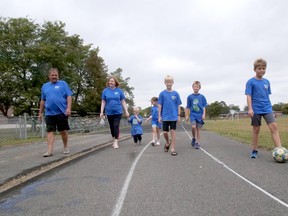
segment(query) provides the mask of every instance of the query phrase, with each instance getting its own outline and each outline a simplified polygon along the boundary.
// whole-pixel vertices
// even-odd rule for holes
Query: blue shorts
[[[151,121],[152,129],[154,127],[162,129],[161,128],[161,123],[157,121]]]
[[[196,120],[191,120],[190,122],[192,126],[195,126],[196,124],[196,128],[202,129],[202,128],[204,124],[203,120],[202,122],[200,122]]]

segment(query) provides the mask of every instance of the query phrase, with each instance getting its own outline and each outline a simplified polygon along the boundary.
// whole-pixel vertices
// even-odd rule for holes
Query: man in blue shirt
[[[39,112],[39,120],[43,121],[42,120],[42,115],[45,108],[45,119],[47,130],[47,142],[48,148],[47,152],[42,157],[49,157],[53,155],[53,149],[55,138],[54,132],[59,131],[62,137],[64,148],[63,154],[69,154],[70,152],[68,148],[68,131],[69,129],[68,118],[71,114],[72,96],[72,92],[66,82],[62,80],[59,80],[59,71],[55,68],[51,68],[48,75],[50,81],[44,84],[41,89],[41,98]]]

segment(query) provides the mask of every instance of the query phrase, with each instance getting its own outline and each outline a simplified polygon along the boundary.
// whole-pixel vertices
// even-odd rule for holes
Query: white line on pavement
[[[266,195],[273,199],[287,208],[288,208],[288,204],[279,199],[263,189],[252,182],[239,174],[217,158],[212,155],[206,151],[201,147],[200,149],[206,154],[218,163],[222,165],[223,165],[224,169],[225,168],[240,178],[254,187],[262,192]],[[190,138],[191,140],[192,138],[187,130],[186,130],[182,124],[181,125],[182,127],[187,134]]]
[[[136,166],[140,158],[143,153],[151,143],[152,142],[149,142],[138,155],[133,163],[125,180],[124,185],[123,185],[119,196],[115,205],[113,209],[112,216],[116,216],[120,215],[123,203],[124,202],[127,191]]]

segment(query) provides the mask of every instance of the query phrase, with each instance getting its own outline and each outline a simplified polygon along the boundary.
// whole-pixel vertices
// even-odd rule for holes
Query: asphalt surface
[[[151,137],[150,132],[143,135],[143,145],[135,146],[129,137],[129,133],[122,133],[122,137],[128,136],[120,142],[120,149],[111,149],[110,134],[98,134],[71,138],[70,150],[73,154],[107,142],[108,147],[103,148],[90,153],[80,159],[70,162],[66,165],[26,185],[14,193],[7,193],[0,203],[0,215],[123,215],[172,215],[217,215],[222,216],[241,215],[288,215],[288,191],[287,182],[288,176],[287,167],[288,163],[282,164],[276,163],[273,159],[270,151],[260,149],[258,159],[250,159],[250,146],[206,131],[202,131],[202,141],[200,150],[193,149],[190,144],[191,138],[189,125],[178,125],[176,150],[179,155],[173,156],[163,151],[164,138],[160,147],[153,147],[149,144]],[[1,170],[1,182],[22,171],[63,157],[62,152],[62,147],[60,141],[52,158],[42,158],[42,153],[46,151],[46,146],[39,144],[28,145],[0,150]],[[7,174],[2,178],[2,171]]]
[[[57,136],[54,146],[54,152],[53,156],[49,157],[43,157],[43,155],[47,150],[47,145],[46,141],[35,143],[17,145],[9,146],[5,146],[0,148],[0,196],[6,189],[6,187],[12,185],[12,188],[17,185],[24,181],[27,181],[23,177],[38,170],[48,166],[54,163],[60,162],[65,160],[70,161],[70,157],[72,159],[77,158],[80,153],[84,154],[90,150],[93,151],[93,149],[106,144],[108,145],[112,145],[112,139],[109,131],[105,131],[89,134],[78,134],[69,135],[69,144],[70,154],[63,154],[63,145],[60,136]],[[129,132],[129,128],[121,130],[120,139],[121,140],[129,139],[131,137]]]

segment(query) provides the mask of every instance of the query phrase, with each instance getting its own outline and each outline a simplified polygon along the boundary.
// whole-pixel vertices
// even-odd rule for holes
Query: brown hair
[[[264,59],[260,58],[258,59],[256,59],[254,63],[254,71],[257,67],[261,66],[266,68],[267,67],[267,63]]]
[[[52,73],[50,72],[56,71],[58,74],[59,76],[59,72],[57,68],[50,68],[48,74],[49,75]]]
[[[110,79],[114,79],[115,83],[115,86],[118,87],[119,86],[119,82],[117,78],[115,76],[111,76],[107,78],[106,87],[109,87],[109,81]]]
[[[158,101],[158,97],[152,97],[151,99],[151,103],[153,101],[157,102]]]
[[[200,81],[194,81],[192,85],[192,86],[197,85],[198,85],[201,90],[201,85]]]

